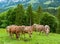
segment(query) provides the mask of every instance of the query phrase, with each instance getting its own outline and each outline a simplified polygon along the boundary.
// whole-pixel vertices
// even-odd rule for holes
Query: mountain
[[[55,8],[59,6],[60,6],[60,0],[0,0],[0,12],[2,12],[7,10],[12,7],[14,7],[18,4],[23,4],[24,6],[25,7],[26,7],[31,3],[34,9],[38,8],[37,7],[38,5],[39,7],[39,5],[43,7],[43,9],[50,8]]]

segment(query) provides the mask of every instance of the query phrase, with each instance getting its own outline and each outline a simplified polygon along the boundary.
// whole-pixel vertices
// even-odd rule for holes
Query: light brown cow
[[[23,33],[25,36],[25,33],[28,33],[30,38],[31,36],[33,31],[33,27],[31,26],[25,26]]]
[[[33,30],[40,32],[44,32],[47,36],[49,34],[50,30],[50,29],[49,25],[45,25],[44,27],[44,25],[34,24],[33,25],[35,29]]]
[[[7,32],[9,32],[9,29],[13,26],[18,26],[16,25],[11,25],[6,27]]]
[[[25,26],[18,26],[14,25],[12,26],[13,25],[7,27],[7,31],[8,31],[12,39],[12,35],[15,34],[17,39],[19,38],[21,32],[22,34],[24,27]]]
[[[48,35],[50,31],[50,26],[49,25],[45,25],[46,35]]]
[[[44,25],[34,24],[33,24],[35,32],[36,31],[41,32],[45,32],[45,28]]]

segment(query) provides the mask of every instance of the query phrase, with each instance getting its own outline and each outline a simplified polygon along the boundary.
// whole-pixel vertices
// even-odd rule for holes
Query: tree
[[[41,19],[40,23],[43,25],[49,25],[50,27],[50,31],[56,33],[56,31],[58,27],[58,21],[56,17],[51,14],[50,14],[46,12],[47,13],[43,13],[43,17]]]
[[[36,12],[37,12],[36,15],[36,20],[37,22],[35,23],[40,24],[40,20],[42,16],[42,7],[40,6],[38,6],[38,8]],[[37,21],[37,19],[38,19],[38,20]]]
[[[8,10],[6,18],[8,22],[8,25],[15,24],[15,13],[13,8]]]
[[[38,6],[37,13],[40,15],[43,11],[42,12],[42,7],[40,6]]]
[[[15,8],[16,12],[16,17],[15,24],[20,25],[24,25],[24,20],[25,16],[24,18],[25,14],[25,11],[23,7],[23,5],[18,4],[16,10]]]
[[[59,26],[57,30],[57,33],[60,33],[60,7],[58,7],[57,11],[57,15],[56,15],[58,19],[59,23]]]
[[[32,6],[30,4],[27,9],[27,12],[26,13],[28,17],[27,20],[28,18],[28,23],[31,23],[28,25],[32,25],[33,23],[33,17],[32,19],[33,15]]]

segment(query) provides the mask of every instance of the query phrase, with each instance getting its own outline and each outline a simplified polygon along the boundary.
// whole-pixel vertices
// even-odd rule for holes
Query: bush
[[[43,16],[40,21],[40,24],[47,25],[49,25],[51,30],[49,31],[54,32],[56,32],[56,30],[58,26],[58,21],[56,17],[46,12],[47,13],[43,13]]]
[[[8,24],[7,25],[7,20],[1,20],[0,28],[5,28]]]

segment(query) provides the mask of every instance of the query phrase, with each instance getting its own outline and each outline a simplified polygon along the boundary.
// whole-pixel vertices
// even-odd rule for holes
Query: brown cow
[[[50,30],[50,29],[49,25],[45,25],[44,27],[44,25],[34,24],[33,25],[35,29],[34,28],[35,31],[44,32],[47,36],[49,34]]]
[[[30,38],[31,36],[33,31],[33,27],[31,26],[25,26],[23,33],[25,36],[25,33],[28,33]]]
[[[13,26],[18,26],[16,25],[11,25],[6,27],[7,31],[8,33],[9,31],[9,29]]]
[[[13,25],[7,27],[7,31],[8,31],[12,39],[12,35],[15,34],[17,39],[19,38],[21,32],[22,34],[24,26],[18,26],[14,25],[12,26]]]
[[[44,25],[34,24],[33,24],[35,32],[36,31],[41,32],[45,32],[45,28]]]

